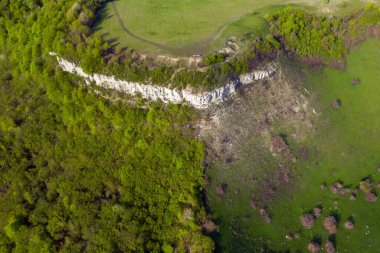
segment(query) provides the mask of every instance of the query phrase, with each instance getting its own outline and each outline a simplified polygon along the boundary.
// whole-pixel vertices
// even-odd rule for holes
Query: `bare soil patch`
[[[197,127],[200,136],[205,142],[207,154],[206,164],[215,170],[209,179],[215,190],[215,194],[220,197],[226,195],[220,185],[227,182],[232,191],[239,188],[239,194],[234,194],[234,198],[247,198],[247,208],[253,209],[265,206],[268,201],[272,201],[283,192],[295,189],[296,185],[292,184],[293,176],[292,164],[299,156],[306,160],[309,152],[306,146],[293,151],[288,142],[302,142],[306,136],[315,131],[313,121],[317,116],[314,108],[310,107],[310,102],[313,98],[306,94],[301,85],[303,81],[302,75],[294,71],[291,65],[276,64],[277,73],[269,79],[251,84],[241,88],[240,93],[231,100],[202,112],[202,117]],[[273,167],[263,170],[269,164],[267,159],[274,161]],[[254,194],[254,200],[246,194]],[[264,214],[264,220],[268,220]]]

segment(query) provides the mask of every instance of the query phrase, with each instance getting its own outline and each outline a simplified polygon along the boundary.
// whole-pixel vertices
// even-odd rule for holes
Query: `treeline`
[[[267,18],[270,34],[265,39],[266,43],[266,47],[263,51],[277,50],[280,48],[286,52],[306,62],[324,64],[331,64],[344,61],[344,56],[347,52],[353,41],[359,42],[367,38],[372,35],[374,30],[380,30],[380,7],[370,4],[365,9],[356,12],[352,15],[344,18],[330,18],[313,15],[301,10],[292,8],[287,8],[278,13]]]
[[[379,7],[369,4],[366,8],[344,18],[330,18],[317,16],[295,8],[287,8],[267,18],[269,33],[265,36],[253,39],[247,52],[226,59],[226,55],[215,53],[204,57],[203,63],[207,67],[201,70],[183,68],[179,72],[176,66],[165,66],[156,62],[146,62],[141,60],[138,54],[132,49],[118,51],[100,37],[93,34],[92,29],[98,11],[108,0],[97,0],[87,1],[81,0],[61,1],[57,2],[36,0],[20,1],[1,0],[0,45],[9,44],[13,47],[13,58],[22,62],[24,71],[40,72],[41,59],[50,51],[55,51],[61,56],[79,64],[88,72],[96,72],[113,75],[129,81],[151,83],[183,88],[189,86],[200,89],[211,89],[231,80],[255,67],[262,59],[274,57],[283,52],[311,63],[326,64],[341,62],[350,45],[367,36],[369,31],[379,23]]]
[[[341,60],[346,52],[347,50],[343,38],[339,36],[341,29],[342,20],[338,19],[322,17],[308,14],[304,11],[296,9],[290,8],[284,10],[281,12],[272,16],[267,19],[270,26],[270,31],[277,39],[276,43],[282,43],[283,49],[294,54],[302,58],[314,59],[318,61],[324,61]]]
[[[301,9],[290,7],[268,16],[266,20],[269,27],[269,33],[264,36],[253,38],[249,46],[248,50],[236,56],[226,59],[226,55],[219,53],[214,53],[204,57],[204,64],[209,68],[204,72],[195,73],[190,70],[185,70],[177,77],[175,77],[175,82],[185,87],[186,84],[192,84],[197,87],[208,88],[217,86],[230,80],[236,79],[240,75],[245,73],[256,66],[261,61],[267,59],[272,59],[281,54],[286,54],[309,64],[317,64],[339,66],[344,65],[344,57],[350,47],[372,36],[380,36],[380,9],[378,5],[368,4],[364,9],[356,11],[351,15],[343,18],[329,17],[324,17],[311,14]]]
[[[242,74],[257,66],[260,61],[267,59],[272,59],[284,53],[307,63],[312,64],[334,65],[335,66],[344,64],[344,56],[352,45],[359,42],[368,37],[379,33],[380,10],[378,6],[371,4],[364,8],[344,18],[324,17],[311,14],[301,9],[290,7],[268,16],[266,20],[269,27],[269,34],[252,39],[248,50],[233,57],[220,53],[213,53],[204,57],[203,62],[205,69],[201,71],[188,69],[182,69],[176,72],[174,67],[145,68],[143,72],[136,74],[125,71],[125,61],[129,70],[133,60],[115,61],[115,66],[118,66],[118,71],[111,71],[122,78],[143,82],[148,80],[158,84],[170,84],[175,87],[184,88],[190,86],[201,89],[210,89],[237,78]],[[133,55],[131,55],[125,59],[133,59]]]
[[[47,55],[49,51],[57,51],[63,56],[83,63],[87,68],[105,66],[104,53],[110,47],[99,38],[92,37],[90,28],[95,19],[95,13],[103,1],[0,0],[0,7],[0,252],[210,252],[213,248],[212,240],[202,234],[201,226],[207,219],[200,199],[203,186],[203,146],[195,140],[190,126],[194,114],[186,107],[175,105],[163,107],[159,104],[153,105],[151,109],[142,109],[99,98],[80,79],[62,72],[56,67],[56,60]]]

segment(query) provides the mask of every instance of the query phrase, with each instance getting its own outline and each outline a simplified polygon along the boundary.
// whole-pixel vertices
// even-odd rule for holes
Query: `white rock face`
[[[125,81],[116,79],[115,77],[95,73],[90,75],[84,72],[84,70],[79,66],[60,57],[56,53],[52,52],[49,54],[56,57],[60,67],[63,71],[75,74],[85,79],[86,83],[89,84],[93,82],[97,85],[104,88],[114,89],[132,95],[141,94],[142,98],[153,100],[161,100],[166,103],[175,103],[177,104],[185,102],[199,109],[203,109],[209,107],[210,105],[219,103],[223,101],[228,97],[236,93],[236,88],[240,85],[248,84],[268,77],[276,71],[273,69],[262,71],[256,71],[239,76],[239,79],[226,84],[222,87],[206,92],[195,94],[185,90],[175,90],[156,85],[150,85],[139,83]]]

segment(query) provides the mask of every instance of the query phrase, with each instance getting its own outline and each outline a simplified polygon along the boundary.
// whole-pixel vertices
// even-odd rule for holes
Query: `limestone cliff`
[[[226,84],[219,88],[209,91],[195,94],[187,90],[176,90],[152,84],[145,84],[125,81],[117,79],[112,76],[108,76],[101,74],[88,74],[79,66],[60,57],[55,53],[51,51],[50,55],[56,57],[60,68],[64,71],[77,75],[85,79],[86,83],[89,84],[93,82],[97,85],[104,88],[113,89],[132,95],[140,94],[143,98],[153,100],[160,100],[166,103],[187,103],[199,109],[206,108],[213,104],[220,103],[230,96],[236,93],[236,89],[238,86],[248,84],[268,77],[276,71],[272,68],[261,71],[255,71],[242,75],[238,79]]]

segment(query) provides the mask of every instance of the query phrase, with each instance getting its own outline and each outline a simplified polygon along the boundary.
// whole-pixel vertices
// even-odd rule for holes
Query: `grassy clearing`
[[[291,3],[303,5],[313,8],[315,12],[327,14],[339,13],[343,15],[363,5],[363,1],[346,0],[331,0],[327,5],[321,0],[304,1],[300,0],[290,0],[286,1],[274,0],[267,1],[263,0],[257,0],[253,3],[247,0],[227,1],[216,0],[204,1],[199,0],[191,1],[168,0],[164,1],[150,0],[117,0],[115,5],[126,27],[137,35],[147,40],[167,46],[179,48],[182,54],[201,54],[209,52],[216,48],[221,46],[226,36],[238,36],[247,32],[255,32],[263,30],[263,23],[258,16],[251,15],[263,8],[282,4],[282,5]],[[100,13],[100,21],[97,25],[97,33],[103,35],[120,47],[129,47],[149,53],[169,53],[164,50],[140,41],[124,33],[115,15],[112,4],[108,3]]]
[[[265,35],[268,31],[264,15],[267,14],[273,13],[283,8],[283,6],[274,6],[258,9],[252,12],[242,16],[236,20],[226,25],[221,31],[218,36],[216,36],[212,42],[211,40],[207,50],[212,50],[222,48],[227,40],[234,37],[237,41],[241,41],[243,42],[247,39],[257,36]],[[244,45],[244,43],[240,43],[238,44]]]
[[[310,152],[307,161],[298,160],[294,163],[288,163],[292,170],[292,188],[278,191],[275,198],[265,202],[268,212],[272,217],[272,223],[266,224],[257,211],[253,211],[249,204],[251,199],[261,193],[253,189],[243,190],[237,196],[232,190],[224,197],[220,198],[215,195],[213,186],[227,181],[230,189],[246,187],[238,179],[254,177],[267,179],[273,178],[276,163],[285,162],[278,159],[271,159],[269,153],[256,144],[246,143],[246,157],[250,157],[245,164],[237,163],[229,168],[221,161],[213,163],[209,171],[211,183],[208,193],[212,214],[220,224],[220,237],[216,238],[225,252],[250,252],[254,250],[254,245],[265,244],[270,248],[279,251],[289,250],[306,252],[308,243],[313,239],[321,240],[323,247],[329,236],[323,225],[323,218],[333,212],[338,218],[338,231],[335,237],[329,237],[336,242],[338,252],[378,252],[380,232],[380,201],[368,203],[360,191],[356,200],[349,200],[349,195],[333,195],[329,187],[322,191],[319,186],[325,182],[329,186],[337,180],[341,180],[346,187],[355,188],[363,178],[369,176],[378,183],[380,179],[380,132],[380,110],[378,74],[380,70],[380,40],[369,40],[358,49],[353,50],[347,59],[347,68],[344,72],[328,68],[322,71],[304,71],[307,78],[306,87],[314,98],[311,103],[319,114],[315,134],[298,143],[289,138],[289,143],[292,150],[296,152],[301,145],[305,145]],[[303,229],[299,219],[301,215],[312,210],[319,204],[324,208],[313,229]],[[274,130],[291,136],[292,128],[279,124]],[[350,231],[345,229],[343,224],[351,216],[355,222],[355,228]],[[297,231],[301,234],[301,239],[285,240],[286,234]],[[341,109],[333,109],[330,103],[339,98],[342,104]],[[355,78],[360,78],[360,84],[353,86],[351,81]]]

